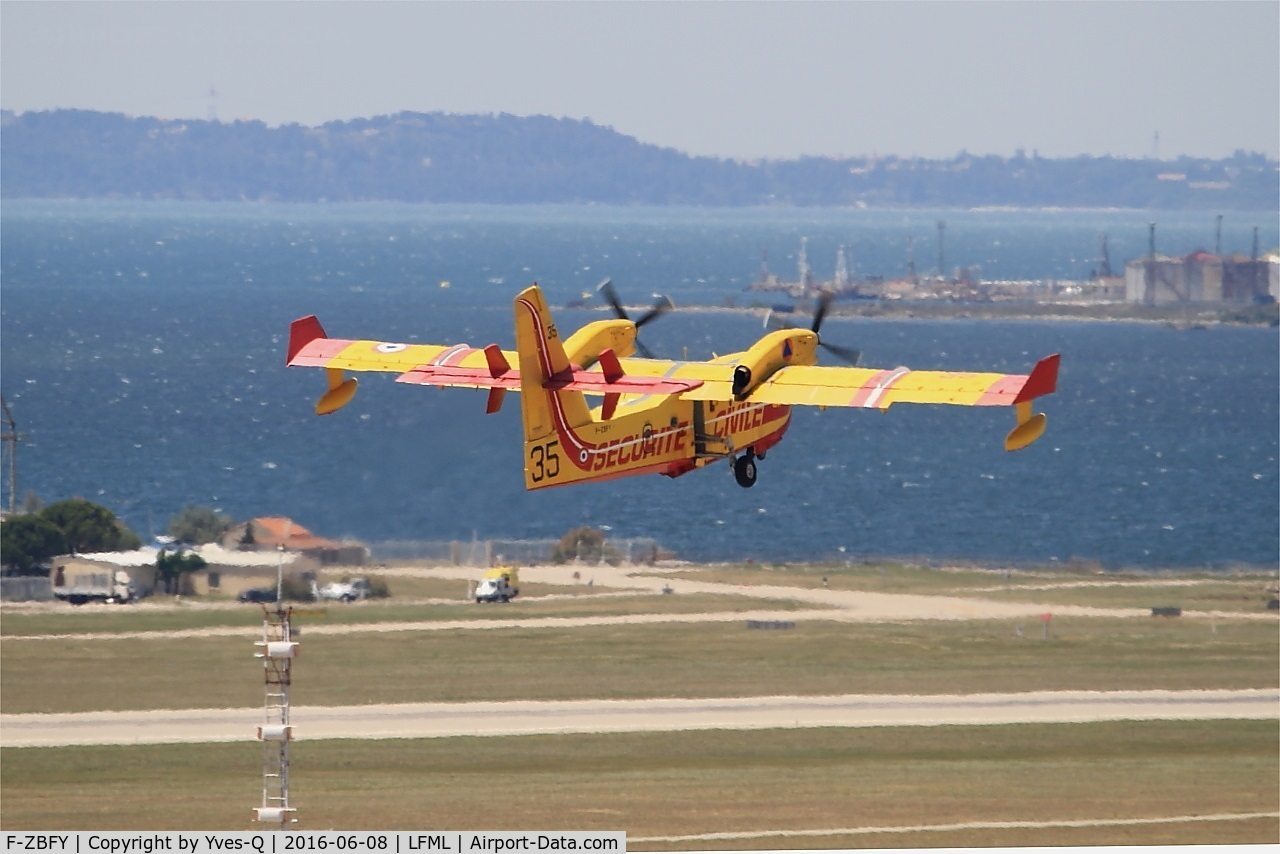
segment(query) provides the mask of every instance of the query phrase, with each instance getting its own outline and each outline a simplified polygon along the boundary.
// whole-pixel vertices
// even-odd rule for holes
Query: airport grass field
[[[622,585],[538,583],[538,569],[528,570],[523,598],[505,606],[462,603],[460,581],[410,575],[390,577],[391,599],[298,611],[303,653],[295,668],[293,703],[302,706],[424,702],[860,694],[956,694],[1068,690],[1277,688],[1280,684],[1280,624],[1264,605],[1275,574],[1115,577],[932,570],[906,567],[686,567],[662,574],[676,595],[622,589]],[[1274,843],[1280,838],[1280,731],[1275,720],[1148,720],[1060,724],[727,730],[369,740],[298,741],[293,746],[293,800],[305,829],[624,829],[632,850],[692,849]],[[89,608],[3,606],[0,713],[262,706],[261,668],[251,655],[262,612],[255,606],[192,602],[167,607]],[[3,748],[0,819],[5,829],[248,829],[261,792],[262,747],[247,733],[244,743]],[[1122,609],[1178,606],[1183,617],[1057,615],[1050,621],[992,618],[866,621],[836,619],[811,595],[820,590],[928,595]],[[740,617],[762,609],[790,615],[794,629],[753,632]],[[724,592],[680,592],[683,582],[720,585]],[[809,591],[808,600],[778,594],[783,587]],[[657,614],[683,621],[628,622]]]

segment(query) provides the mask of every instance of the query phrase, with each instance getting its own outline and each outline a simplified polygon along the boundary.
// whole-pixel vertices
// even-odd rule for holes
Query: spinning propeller
[[[674,309],[674,303],[667,296],[659,296],[654,306],[637,319],[633,321],[622,304],[612,284],[611,279],[606,278],[600,284],[597,289],[604,297],[619,318],[633,322],[637,330],[667,311]],[[652,352],[637,337],[634,342],[636,348],[644,358],[655,358]]]
[[[823,341],[819,331],[835,295],[828,291],[823,291],[815,308],[810,330],[818,336],[818,344],[842,361],[852,366],[856,366],[860,358],[860,350]],[[780,329],[799,328],[797,325],[774,320],[772,311],[765,317],[765,325]]]

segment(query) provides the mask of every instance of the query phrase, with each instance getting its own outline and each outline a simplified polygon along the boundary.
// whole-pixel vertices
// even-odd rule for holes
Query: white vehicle
[[[71,577],[71,583],[53,587],[53,592],[56,598],[67,601],[74,605],[80,605],[92,601],[111,603],[130,603],[138,598],[129,575],[125,570],[118,570],[113,572],[81,573]]]
[[[334,582],[321,587],[312,579],[311,590],[314,599],[320,600],[350,602],[365,599],[370,595],[371,589],[369,582],[363,578],[357,578],[347,582]]]
[[[477,586],[474,595],[475,603],[496,602],[507,602],[519,594],[519,583],[518,570],[510,567],[498,567],[486,572]]]

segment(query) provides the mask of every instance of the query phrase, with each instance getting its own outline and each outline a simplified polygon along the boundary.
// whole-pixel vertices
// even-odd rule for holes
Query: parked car
[[[272,603],[276,601],[276,590],[273,588],[261,588],[257,589],[248,589],[241,592],[238,596],[238,601],[248,603]]]
[[[352,602],[368,598],[371,594],[371,584],[364,578],[357,578],[350,581],[334,582],[321,587],[313,580],[311,584],[312,598],[318,601],[325,600],[347,602]]]

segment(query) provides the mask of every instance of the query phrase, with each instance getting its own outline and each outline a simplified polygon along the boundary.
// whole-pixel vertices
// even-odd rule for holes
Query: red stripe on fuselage
[[[555,430],[573,465],[581,471],[592,475],[594,479],[607,479],[614,468],[631,463],[648,456],[672,453],[687,445],[688,422],[652,430],[648,436],[631,435],[597,444],[590,443],[577,434],[568,422],[560,392],[545,389],[546,380],[557,376],[553,371],[546,333],[535,306],[523,298],[520,303],[529,311],[535,321],[536,346],[544,380],[543,393],[548,401]],[[620,474],[640,474],[651,470],[660,471],[669,466],[669,461],[616,472]]]
[[[548,391],[544,387],[543,392],[548,402],[553,418],[554,426],[564,448],[573,451],[569,455],[570,461],[579,469],[585,471],[589,470],[589,449],[568,425],[561,398],[559,393]],[[519,299],[519,304],[525,307],[534,320],[535,340],[543,382],[555,375],[551,361],[543,324],[536,306],[526,299]]]
[[[725,437],[759,428],[784,418],[789,414],[790,407],[785,405],[756,403],[737,404],[733,403],[723,412],[713,414],[706,419],[707,432],[714,436]]]

